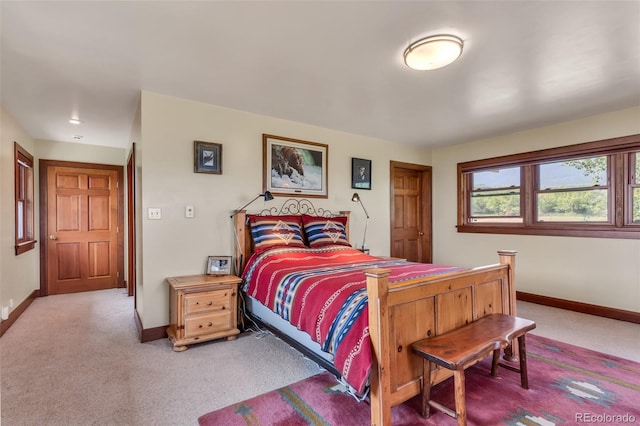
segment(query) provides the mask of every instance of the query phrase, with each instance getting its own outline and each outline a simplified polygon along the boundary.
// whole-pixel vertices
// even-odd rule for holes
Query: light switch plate
[[[161,219],[161,209],[159,208],[149,208],[148,211],[148,219],[157,220]]]
[[[194,207],[190,205],[187,205],[185,208],[185,217],[188,218],[194,218]]]

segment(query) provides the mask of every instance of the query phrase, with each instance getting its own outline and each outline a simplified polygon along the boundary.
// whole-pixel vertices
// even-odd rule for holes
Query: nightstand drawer
[[[185,315],[208,311],[229,310],[231,302],[231,295],[233,291],[231,288],[226,289],[189,294],[185,294],[184,298],[185,306]]]
[[[231,311],[225,311],[192,316],[185,319],[185,338],[221,331],[233,328]]]

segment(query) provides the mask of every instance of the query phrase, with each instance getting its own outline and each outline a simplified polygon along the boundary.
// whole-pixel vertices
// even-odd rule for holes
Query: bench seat
[[[514,316],[503,314],[491,314],[450,332],[413,343],[412,349],[415,354],[423,358],[422,416],[426,418],[430,416],[430,407],[434,407],[456,419],[459,426],[466,426],[466,411],[464,391],[464,369],[478,362],[493,353],[491,375],[496,377],[498,365],[521,374],[521,387],[528,389],[528,383],[526,359],[525,334],[536,327],[535,322]],[[455,412],[448,408],[430,399],[430,392],[431,362],[453,371],[455,391]],[[519,359],[519,369],[499,362],[501,350],[507,348],[513,339],[518,339]]]

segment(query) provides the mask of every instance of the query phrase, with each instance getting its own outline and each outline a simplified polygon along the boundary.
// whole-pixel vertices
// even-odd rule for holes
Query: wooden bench
[[[537,327],[535,322],[514,316],[502,314],[491,314],[455,330],[435,337],[421,340],[412,345],[413,352],[423,358],[422,417],[429,418],[431,406],[456,419],[458,426],[466,426],[465,386],[464,369],[480,361],[493,352],[491,375],[496,377],[498,364],[512,371],[519,372],[521,376],[521,387],[528,389],[525,342],[525,333]],[[455,411],[448,408],[430,399],[431,382],[431,362],[453,371],[455,392]],[[517,338],[518,342],[519,354],[519,368],[504,364],[499,362],[501,350],[510,345],[512,340]]]

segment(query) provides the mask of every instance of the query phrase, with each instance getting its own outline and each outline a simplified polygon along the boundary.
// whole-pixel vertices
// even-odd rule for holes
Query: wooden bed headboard
[[[280,207],[275,206],[252,214],[264,216],[297,215],[306,215],[322,217],[328,217],[343,216],[347,218],[345,229],[347,239],[349,239],[349,227],[350,211],[340,211],[336,213],[321,207],[316,207],[309,199],[297,199],[289,198],[284,201]],[[235,260],[236,274],[240,276],[243,271],[247,261],[252,253],[253,246],[250,227],[247,224],[248,214],[246,210],[240,210],[234,215],[235,251]]]

